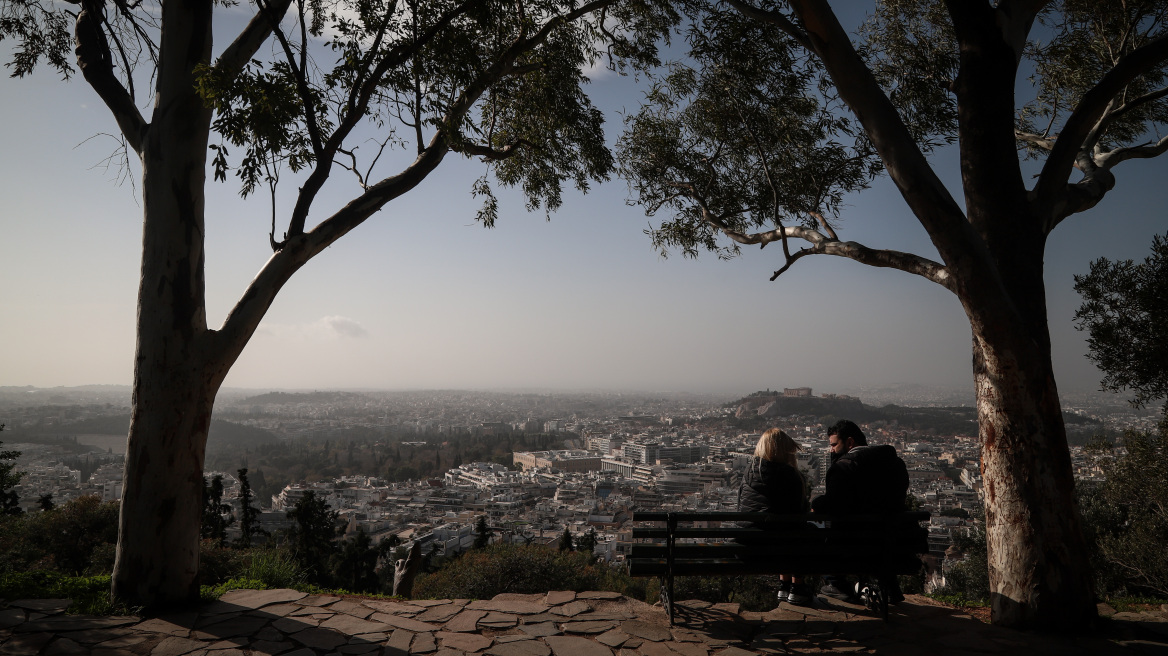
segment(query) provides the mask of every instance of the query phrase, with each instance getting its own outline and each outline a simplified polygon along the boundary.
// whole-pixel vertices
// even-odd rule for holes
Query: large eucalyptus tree
[[[613,162],[602,135],[602,117],[581,90],[586,67],[605,57],[610,64],[650,62],[661,30],[673,20],[667,7],[635,0],[254,0],[251,17],[220,51],[213,41],[213,14],[236,1],[199,0],[0,0],[0,39],[9,39],[12,75],[23,77],[44,61],[66,77],[73,71],[68,51],[74,42],[77,68],[111,112],[127,148],[142,164],[143,244],[133,394],[113,594],[125,603],[158,606],[197,599],[199,519],[205,442],[216,392],[285,282],[309,260],[434,172],[449,153],[481,158],[500,184],[522,186],[531,207],[557,208],[564,182],[581,188],[608,175]],[[245,196],[260,188],[273,194],[281,173],[299,186],[293,209],[281,218],[272,206],[271,255],[218,329],[207,326],[204,287],[204,188],[209,169],[217,179],[237,173]],[[351,203],[321,211],[313,205],[338,171],[352,190]],[[479,219],[491,225],[497,213],[486,173],[474,190],[487,199]],[[147,83],[153,84],[152,99],[137,93]]]
[[[1168,88],[1166,82],[1168,2],[1161,0],[884,0],[854,36],[847,33],[827,0],[697,0],[689,35],[690,57],[661,74],[641,111],[632,116],[618,155],[636,201],[662,220],[649,232],[659,248],[733,256],[741,245],[779,244],[783,254],[775,278],[806,256],[826,254],[918,275],[951,291],[970,320],[985,495],[994,622],[1015,626],[1074,627],[1095,615],[1093,591],[1073,488],[1072,468],[1052,366],[1043,275],[1046,238],[1066,217],[1093,208],[1115,185],[1120,165],[1168,151]],[[887,174],[935,246],[939,261],[918,254],[873,248],[841,238],[838,221],[844,195],[863,189],[878,174]],[[962,199],[952,197],[926,155],[937,146],[954,143],[958,146]],[[1033,77],[1033,97],[1016,98],[1020,75]]]

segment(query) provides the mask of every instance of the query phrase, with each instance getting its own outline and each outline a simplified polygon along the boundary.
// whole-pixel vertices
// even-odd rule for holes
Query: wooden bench
[[[734,512],[635,512],[634,522],[661,522],[666,526],[632,528],[633,543],[627,562],[629,575],[661,577],[661,599],[671,623],[675,624],[674,583],[675,576],[711,576],[765,574],[853,574],[868,578],[864,602],[888,620],[888,596],[877,583],[880,577],[920,572],[922,564],[918,555],[928,551],[927,530],[919,524],[931,516],[926,512],[907,512],[889,515],[830,516],[819,514],[782,515]],[[763,528],[740,528],[739,523],[750,522]],[[807,522],[825,524],[824,529]]]

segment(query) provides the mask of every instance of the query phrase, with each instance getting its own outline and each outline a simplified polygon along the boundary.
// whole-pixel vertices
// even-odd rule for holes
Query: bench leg
[[[669,619],[671,627],[675,624],[674,608],[673,603],[673,581],[672,576],[667,574],[661,576],[659,594],[662,605]]]

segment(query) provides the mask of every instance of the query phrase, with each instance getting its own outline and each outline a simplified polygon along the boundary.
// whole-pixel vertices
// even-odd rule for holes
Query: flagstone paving
[[[913,596],[893,609],[887,623],[860,607],[822,599],[812,609],[785,605],[766,613],[740,611],[738,605],[691,601],[678,604],[686,623],[671,627],[661,607],[626,598],[616,593],[556,591],[533,595],[503,594],[489,600],[435,600],[393,601],[306,594],[290,590],[237,590],[195,610],[150,618],[67,615],[68,600],[0,600],[0,656],[334,656],[732,656],[784,654],[887,654],[891,656],[1022,654],[1029,656],[1099,655],[1168,656],[1168,610],[1118,613],[1102,604],[1099,629],[1082,635],[1053,636],[996,628],[924,597]]]

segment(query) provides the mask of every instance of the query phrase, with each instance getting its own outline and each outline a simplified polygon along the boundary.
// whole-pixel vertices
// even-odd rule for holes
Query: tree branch
[[[1168,136],[1161,138],[1157,141],[1138,146],[1122,147],[1094,157],[1100,168],[1109,169],[1122,162],[1131,159],[1137,159],[1154,158],[1168,151]]]
[[[728,0],[729,4],[741,13],[749,18],[777,26],[781,30],[796,41],[810,52],[814,51],[808,35],[800,29],[781,12],[761,9],[756,7],[741,0]]]
[[[250,339],[280,290],[293,274],[311,259],[377,212],[387,203],[411,190],[426,178],[441,162],[449,149],[441,132],[434,136],[426,149],[412,164],[401,172],[368,187],[366,191],[308,232],[288,237],[265,264],[226,318],[221,328],[211,336],[225,373]]]
[[[1056,140],[1046,136],[1014,130],[1015,138],[1019,141],[1026,142],[1048,151],[1054,147]]]
[[[801,226],[784,226],[774,230],[748,234],[730,228],[722,220],[703,209],[703,218],[712,226],[721,231],[737,243],[747,245],[759,244],[761,248],[772,242],[784,240],[788,237],[802,239],[810,243],[811,247],[801,249],[787,257],[783,266],[771,276],[771,281],[775,280],[798,260],[808,255],[825,254],[848,258],[869,266],[892,268],[923,277],[955,293],[955,283],[947,268],[942,264],[914,254],[890,250],[873,249],[856,242],[839,240],[830,238],[815,230]]]
[[[301,188],[289,222],[288,238],[303,234],[310,207],[329,176],[337,152],[343,146],[344,141],[364,117],[370,100],[389,70],[409,60],[456,18],[482,0],[468,0],[457,5],[446,12],[418,38],[394,48],[379,61],[373,71],[364,81],[352,109],[343,117],[332,134],[324,144],[316,166]],[[416,120],[419,137],[421,133],[421,117],[417,115]],[[419,144],[419,159],[427,151]],[[449,142],[443,138],[444,144]]]
[[[451,148],[454,151],[466,155],[482,157],[491,161],[497,161],[507,159],[517,154],[521,146],[531,147],[535,146],[531,142],[525,139],[520,139],[500,149],[492,148],[488,146],[468,142],[460,144]]]
[[[1068,119],[1043,167],[1033,193],[1034,201],[1037,207],[1057,207],[1059,202],[1058,196],[1067,190],[1066,182],[1088,136],[1103,117],[1112,101],[1138,76],[1151,70],[1168,59],[1168,36],[1161,36],[1123,56],[1115,66],[1090,90],[1083,97]],[[1063,217],[1050,216],[1046,222],[1051,230]]]
[[[86,80],[111,111],[128,145],[140,155],[149,125],[142,116],[130,95],[114,73],[111,51],[103,27],[103,3],[99,0],[85,0],[75,23],[75,52],[78,64]]]
[[[1141,105],[1160,99],[1168,95],[1168,85],[1153,92],[1150,92],[1132,100],[1126,102],[1112,111],[1108,115],[1108,122],[1117,118]]]
[[[233,80],[269,37],[290,6],[292,0],[274,0],[266,10],[262,8],[223,52],[216,62],[215,67],[225,81]]]
[[[841,98],[864,127],[881,158],[890,177],[917,218],[925,229],[944,260],[959,259],[965,254],[984,249],[977,234],[973,231],[961,208],[934,172],[893,105],[852,45],[850,40],[825,0],[791,0],[791,4],[806,30],[814,51],[820,58],[835,84]]]

